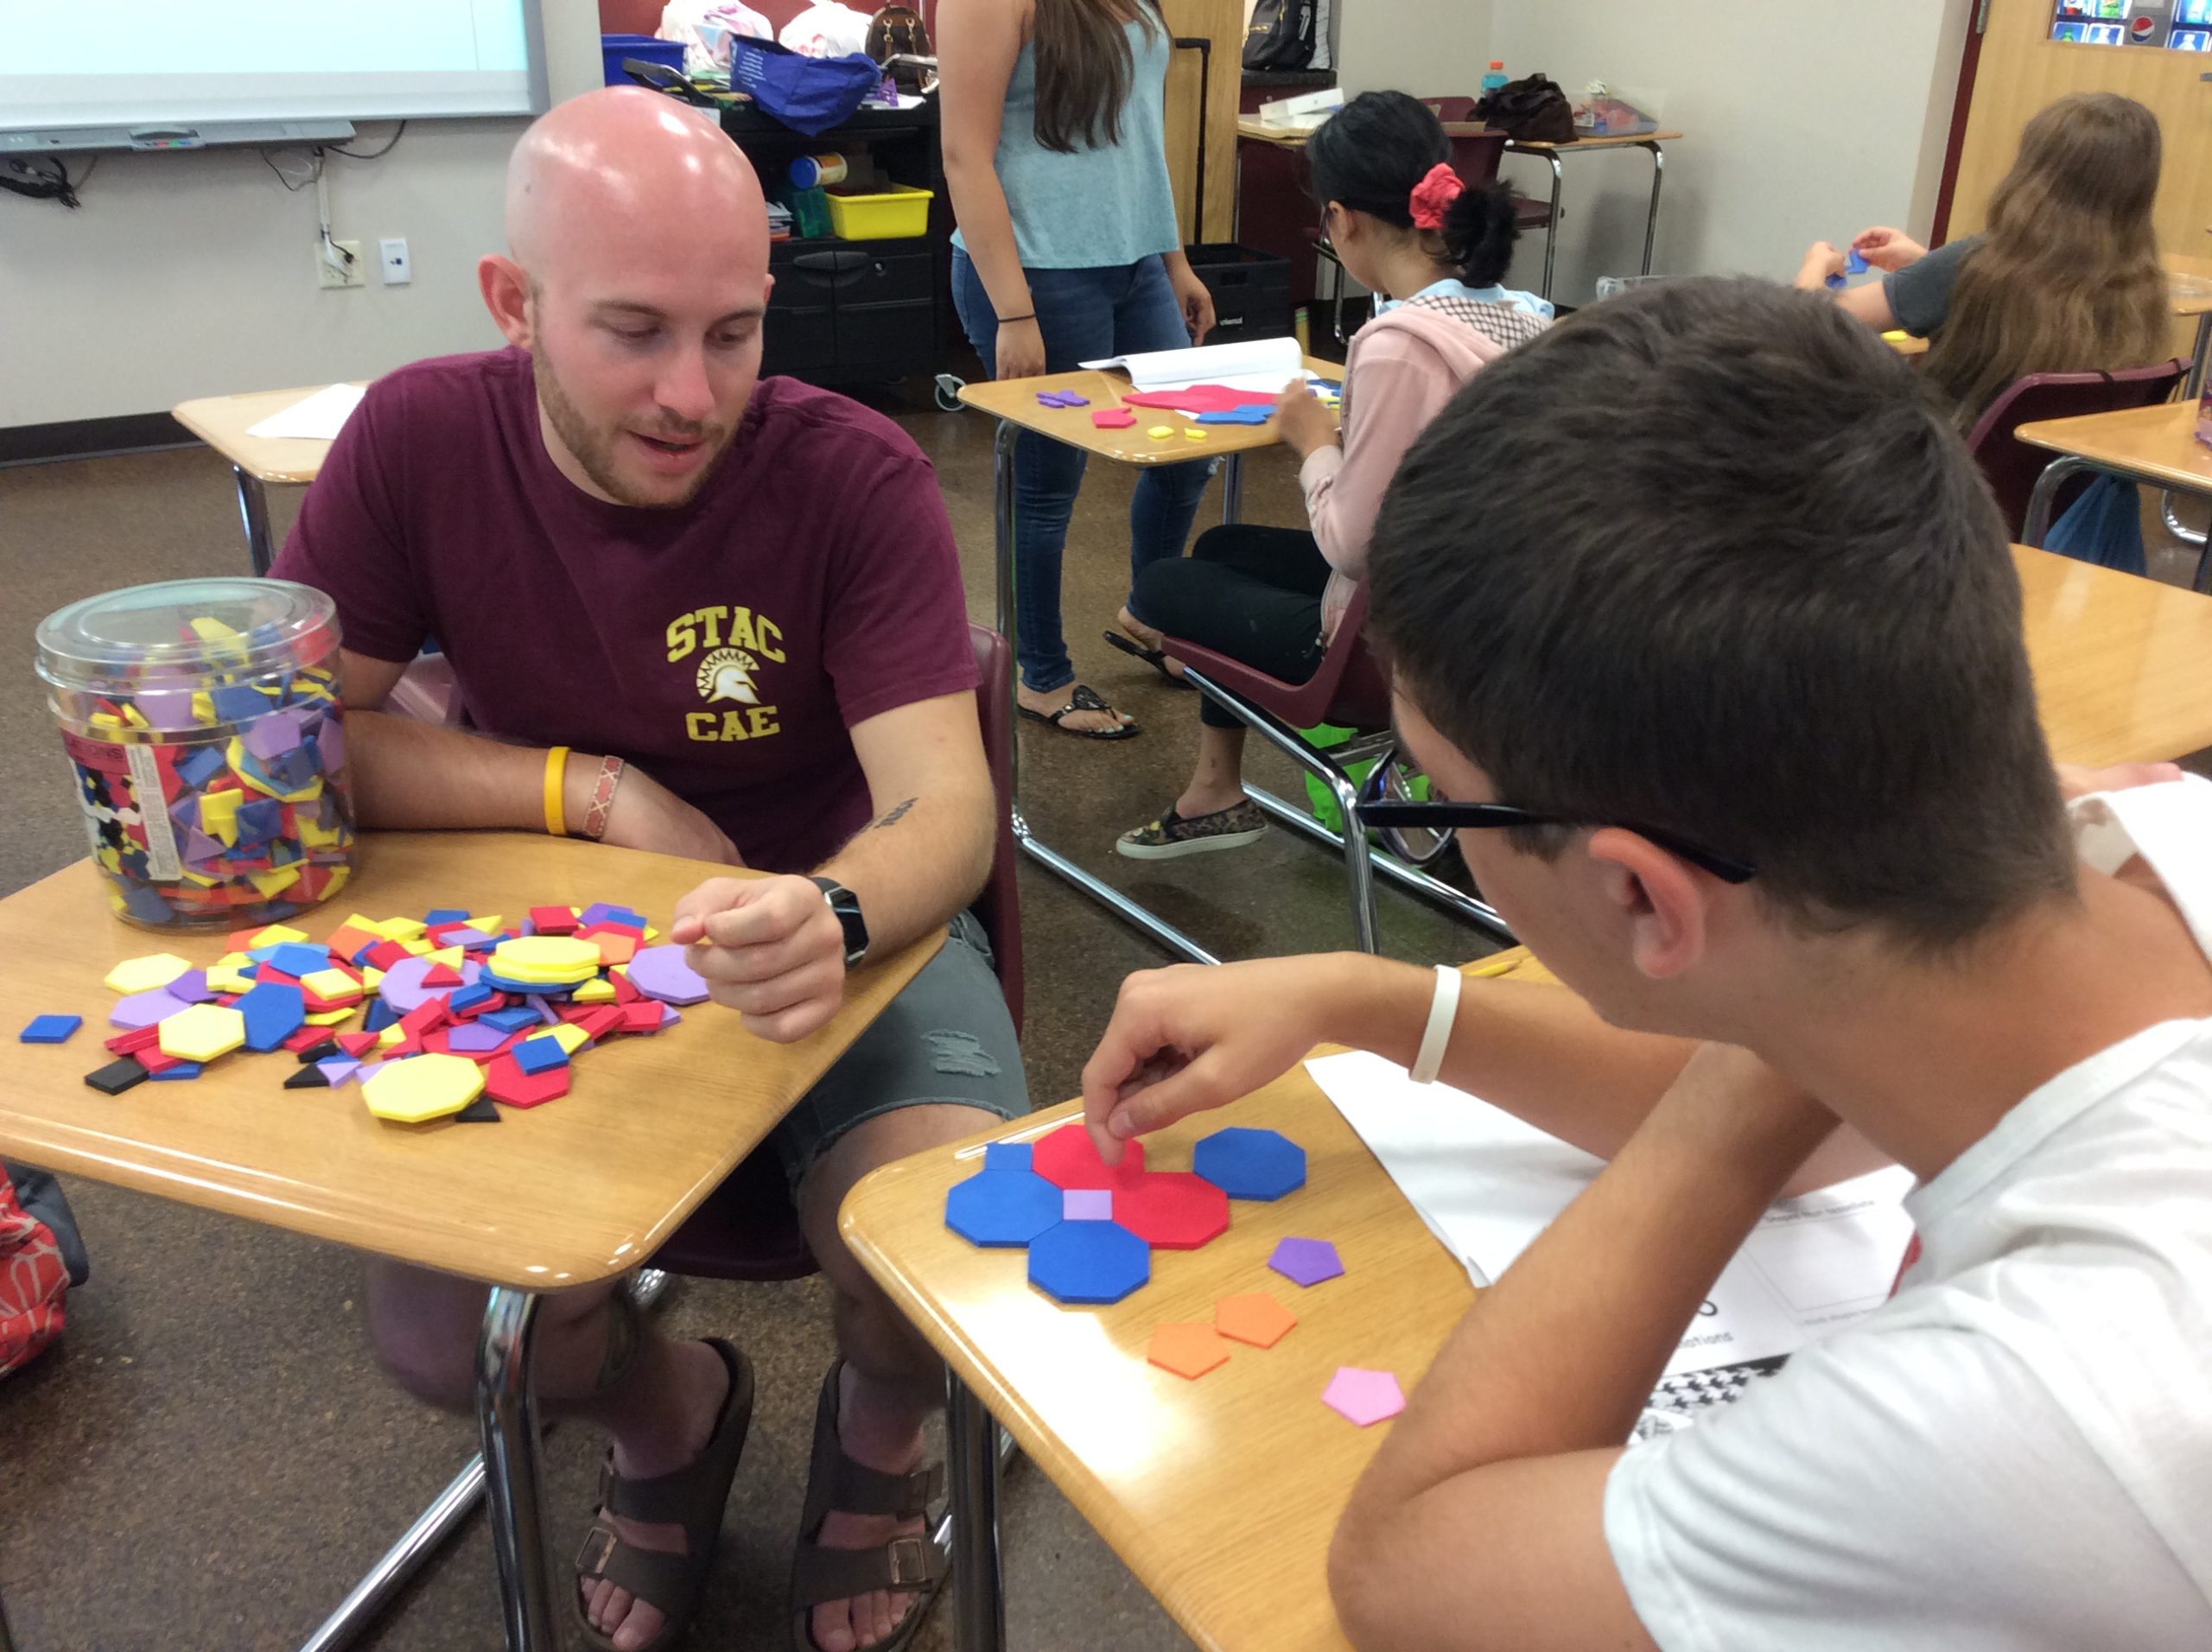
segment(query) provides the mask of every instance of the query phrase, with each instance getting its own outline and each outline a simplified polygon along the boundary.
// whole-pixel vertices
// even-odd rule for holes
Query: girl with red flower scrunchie
[[[1334,251],[1350,275],[1376,295],[1375,316],[1353,340],[1345,365],[1340,447],[1335,421],[1300,381],[1280,397],[1274,423],[1282,441],[1299,453],[1311,531],[1236,524],[1208,531],[1186,557],[1155,562],[1138,572],[1130,607],[1142,625],[1216,649],[1291,683],[1311,678],[1364,569],[1369,538],[1383,491],[1418,433],[1479,366],[1549,325],[1553,307],[1532,295],[1502,287],[1516,234],[1511,196],[1501,185],[1467,188],[1451,166],[1452,144],[1433,113],[1405,92],[1377,91],[1357,97],[1315,132],[1306,146],[1314,195]],[[1185,791],[1154,820],[1121,836],[1116,849],[1130,858],[1164,858],[1253,842],[1265,832],[1264,816],[1242,793],[1243,725],[1204,701],[1197,766]]]

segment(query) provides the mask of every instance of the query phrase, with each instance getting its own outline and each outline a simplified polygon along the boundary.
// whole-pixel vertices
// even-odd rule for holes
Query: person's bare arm
[[[1007,379],[1044,371],[1043,346],[995,160],[1007,86],[1022,47],[1027,9],[1026,0],[943,0],[937,15],[942,156],[947,186],[962,238],[997,315],[1032,319],[1001,323],[995,352],[997,377]]]
[[[1342,1515],[1330,1555],[1330,1586],[1347,1637],[1362,1650],[1449,1645],[1474,1651],[1651,1647],[1611,1560],[1602,1528],[1604,1484],[1645,1399],[1719,1271],[1813,1147],[1832,1132],[1835,1120],[1745,1052],[1714,1046],[1700,1052],[1618,1158],[1465,1316],[1360,1479]]]
[[[856,724],[850,731],[877,817],[817,870],[853,891],[868,928],[871,953],[891,951],[942,925],[974,896],[988,872],[995,834],[995,799],[982,745],[973,693],[964,691],[910,703]],[[693,948],[693,964],[709,982],[715,1001],[740,1010],[752,1031],[781,1042],[802,1038],[828,1021],[842,1001],[845,975],[843,932],[819,889],[808,877],[787,876],[754,880],[710,880],[680,902],[670,939]]]
[[[545,749],[507,743],[465,730],[385,713],[380,709],[406,667],[343,651],[348,766],[357,818],[364,827],[391,829],[544,829],[543,784],[547,758]],[[734,844],[711,821],[632,766],[623,774],[601,842],[721,864],[742,864]],[[572,831],[584,824],[601,763],[598,756],[571,753],[563,768],[563,811]]]

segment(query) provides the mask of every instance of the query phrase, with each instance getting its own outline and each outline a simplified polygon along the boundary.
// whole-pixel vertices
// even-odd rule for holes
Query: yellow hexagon
[[[370,1111],[376,1115],[393,1121],[422,1122],[461,1111],[481,1093],[486,1078],[480,1064],[464,1057],[430,1053],[387,1063],[366,1081],[363,1090]]]
[[[568,937],[539,936],[519,937],[501,943],[492,954],[491,967],[494,975],[516,981],[554,984],[588,980],[598,973],[602,960],[596,942]]]
[[[159,953],[123,961],[115,965],[105,977],[105,985],[119,994],[132,994],[168,986],[191,969],[187,960],[168,953]]]
[[[239,1011],[210,1003],[192,1006],[160,1022],[159,1046],[164,1055],[194,1063],[205,1063],[242,1046],[245,1038],[245,1018]]]

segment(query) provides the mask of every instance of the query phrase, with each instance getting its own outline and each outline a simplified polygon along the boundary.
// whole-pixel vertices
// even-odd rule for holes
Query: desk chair
[[[2049,451],[2019,441],[2013,433],[2020,425],[2034,422],[2150,406],[2170,400],[2188,365],[2177,358],[2147,366],[2110,372],[2033,373],[2018,378],[2003,390],[1975,423],[1966,441],[1995,495],[2011,538],[2038,545],[2048,519],[2030,536],[2027,520],[2030,499],[2038,479],[2053,459]],[[2088,484],[2087,474],[2061,486],[2049,512],[2053,520]]]
[[[747,1156],[657,1252],[631,1286],[632,1299],[643,1307],[658,1297],[670,1273],[750,1282],[805,1278],[817,1271],[774,1151],[765,1144]],[[969,632],[982,682],[976,694],[979,721],[995,798],[994,861],[985,886],[972,907],[992,947],[995,968],[1018,1033],[1024,1020],[1024,962],[1018,902],[1017,856],[1012,832],[1012,677],[1009,645],[996,631],[971,623]],[[468,1465],[317,1631],[302,1652],[332,1652],[349,1643],[465,1519],[483,1490],[481,1456]],[[412,662],[385,703],[394,714],[459,726],[467,721],[450,662],[442,655],[425,655]],[[949,1449],[1001,1465],[1012,1446],[974,1400],[954,1382],[949,1395]],[[940,1547],[960,1542],[950,1591],[957,1599],[981,1566],[996,1568],[995,1498],[990,1496],[980,1515],[994,1527],[988,1534],[955,1533],[950,1512],[931,1535]]]
[[[1394,857],[1370,848],[1359,821],[1357,790],[1349,766],[1366,760],[1394,761],[1396,741],[1390,727],[1389,681],[1362,636],[1369,595],[1363,581],[1357,586],[1315,674],[1304,683],[1286,683],[1215,650],[1170,635],[1160,643],[1162,652],[1185,666],[1184,679],[1319,779],[1334,796],[1344,823],[1343,832],[1332,831],[1306,811],[1247,783],[1245,792],[1266,814],[1309,837],[1335,848],[1344,855],[1357,944],[1368,954],[1378,951],[1372,877],[1376,872],[1512,944],[1513,938],[1494,908]],[[1360,733],[1351,742],[1324,751],[1311,745],[1298,731],[1323,723],[1352,728]]]

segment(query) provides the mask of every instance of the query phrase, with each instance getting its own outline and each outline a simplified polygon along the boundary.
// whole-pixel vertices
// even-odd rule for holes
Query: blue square
[[[78,1015],[48,1013],[36,1016],[19,1033],[20,1041],[27,1043],[58,1045],[66,1042],[82,1025],[82,1018]]]
[[[272,702],[251,686],[216,687],[209,690],[209,698],[219,720],[228,722],[242,722],[257,717],[270,709]]]
[[[547,1036],[527,1039],[515,1047],[512,1053],[518,1066],[525,1075],[534,1076],[569,1064],[568,1053],[556,1039]]]
[[[176,771],[181,779],[195,788],[202,787],[224,772],[226,766],[223,751],[215,746],[203,746],[176,763]]]

